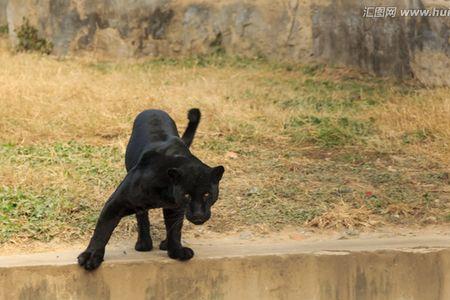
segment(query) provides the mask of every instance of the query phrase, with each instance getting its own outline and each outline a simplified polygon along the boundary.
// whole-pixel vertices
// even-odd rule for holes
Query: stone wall
[[[0,0],[0,26],[5,26],[7,23],[6,9],[8,0]]]
[[[314,45],[314,56],[330,63],[337,63],[356,66],[382,76],[394,75],[399,78],[406,78],[415,77],[427,85],[445,85],[450,86],[450,15],[446,17],[414,17],[360,18],[365,6],[397,7],[397,13],[402,9],[446,8],[450,10],[450,1],[422,1],[418,0],[404,1],[391,0],[373,1],[352,1],[333,1],[327,5],[315,7],[312,12],[313,24],[312,28]]]
[[[122,1],[94,0],[9,0],[8,19],[11,42],[17,43],[15,31],[23,22],[23,17],[27,17],[46,39],[53,41],[55,55],[75,54],[87,51],[108,57],[179,56],[208,53],[219,50],[243,56],[263,56],[269,59],[308,63],[313,61],[356,66],[379,75],[406,78],[415,77],[427,85],[450,85],[450,17],[428,17],[362,18],[364,6],[396,6],[400,8],[450,7],[450,1],[390,0],[385,1],[323,0],[318,1],[306,0],[146,0]]]
[[[12,0],[9,6],[9,20],[12,40],[16,43],[14,31],[21,23],[24,16],[30,19],[45,37],[53,41],[56,54],[60,55],[87,50],[110,56],[129,57],[147,55],[155,56],[159,55],[170,56],[187,55],[212,52],[220,48],[230,53],[251,56],[261,55],[272,57],[298,60],[312,55],[311,20],[309,13],[309,4],[302,4],[296,1],[289,3],[281,1],[189,1],[147,0],[125,1],[85,0],[74,1],[70,0]]]

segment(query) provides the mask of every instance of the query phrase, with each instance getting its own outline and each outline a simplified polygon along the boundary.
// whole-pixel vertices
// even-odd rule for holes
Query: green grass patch
[[[299,116],[291,119],[285,126],[293,141],[297,143],[313,143],[325,148],[331,148],[339,146],[351,145],[366,141],[364,140],[375,132],[375,126],[373,120],[367,120],[369,121],[351,119],[347,117],[331,118],[333,117],[303,116]]]
[[[425,143],[428,141],[432,141],[436,138],[435,137],[432,132],[424,128],[425,129],[420,129],[413,131],[404,133],[402,136],[402,142],[405,144],[416,144]]]
[[[7,24],[3,24],[5,25],[0,25],[0,35],[7,35],[9,33],[9,29]]]
[[[278,65],[270,63],[265,58],[251,58],[236,56],[230,56],[220,52],[215,52],[210,54],[191,56],[187,57],[173,58],[168,57],[152,58],[145,61],[131,64],[127,63],[120,63],[109,61],[92,62],[86,65],[88,67],[104,74],[131,68],[133,70],[141,72],[150,72],[156,69],[171,67],[186,68],[186,69],[199,68],[209,68],[207,67],[222,68],[226,67],[239,69],[254,68],[282,68]]]
[[[0,148],[0,162],[3,166],[20,167],[24,179],[30,174],[37,173],[43,175],[37,185],[26,180],[13,185],[0,185],[0,242],[4,242],[11,238],[18,236],[44,241],[50,240],[56,236],[66,235],[76,237],[84,235],[94,224],[99,212],[99,208],[107,199],[109,191],[115,188],[125,174],[123,163],[123,156],[118,149],[114,147],[88,145],[72,141],[49,145],[45,144],[27,145],[3,144]],[[103,196],[99,199],[95,197],[99,192]]]
[[[57,143],[50,145],[26,145],[4,144],[0,146],[0,161],[10,164],[23,166],[27,166],[33,169],[59,167],[64,169],[65,176],[69,177],[73,177],[90,181],[94,181],[107,187],[117,181],[117,167],[123,162],[123,155],[118,148],[106,146],[94,146],[80,143],[73,141],[63,143]],[[121,174],[125,170],[119,170]]]
[[[113,71],[118,70],[118,66],[116,63],[103,61],[98,61],[100,62],[92,62],[87,64],[87,67],[104,74],[112,73]]]
[[[6,242],[11,238],[15,236],[19,236],[31,239],[43,241],[48,241],[61,233],[61,231],[68,230],[67,233],[75,236],[82,235],[86,229],[92,226],[98,213],[93,210],[90,205],[83,204],[73,199],[74,195],[70,195],[70,191],[62,191],[56,188],[37,191],[31,191],[29,187],[16,188],[4,187],[0,187],[0,243]]]
[[[225,67],[238,68],[251,68],[273,66],[275,66],[268,62],[265,58],[259,57],[255,57],[251,58],[247,57],[226,55],[224,52],[215,52],[211,54],[199,55],[181,58],[165,58],[163,57],[149,60],[137,65],[144,70],[149,70],[154,67],[167,66],[173,66],[185,68],[199,68],[214,67],[221,68]]]
[[[290,200],[287,198],[281,197],[272,191],[266,190],[262,190],[261,192],[250,196],[247,196],[245,200],[240,206],[240,210],[239,214],[244,223],[251,224],[262,224],[269,221],[273,226],[280,228],[285,225],[290,224],[301,225],[315,217],[319,212],[318,208],[314,206],[305,206],[303,202],[298,202]]]
[[[38,52],[44,54],[50,54],[53,49],[53,44],[45,39],[39,36],[38,30],[30,24],[29,20],[24,17],[22,25],[18,28],[17,32],[18,44],[16,50],[20,52],[28,52],[33,51]]]
[[[369,107],[380,103],[387,93],[385,85],[381,83],[368,81],[354,80],[341,80],[333,81],[311,78],[309,78],[303,81],[292,79],[287,83],[297,96],[277,101],[278,105],[283,109],[312,109],[318,112],[327,112],[354,111]]]

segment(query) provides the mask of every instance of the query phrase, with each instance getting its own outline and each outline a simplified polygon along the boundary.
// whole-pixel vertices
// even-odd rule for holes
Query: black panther
[[[184,217],[194,224],[201,225],[211,217],[211,206],[217,201],[219,194],[219,183],[224,172],[224,166],[209,167],[191,153],[189,149],[200,121],[201,115],[199,109],[191,109],[188,113],[189,123],[184,133],[180,139],[174,120],[166,112],[159,110],[147,110],[140,113],[135,119],[131,136],[126,150],[125,161],[127,174],[116,190],[110,197],[103,208],[95,228],[94,233],[86,250],[78,256],[78,264],[88,270],[93,270],[100,266],[104,257],[105,248],[113,231],[123,217],[132,214],[136,214],[138,226],[138,239],[135,246],[136,251],[150,251],[153,247],[150,231],[150,224],[148,214],[149,209],[162,208],[166,230],[166,239],[160,243],[160,250],[166,250],[170,258],[181,260],[190,260],[194,255],[193,249],[181,245],[181,233]]]

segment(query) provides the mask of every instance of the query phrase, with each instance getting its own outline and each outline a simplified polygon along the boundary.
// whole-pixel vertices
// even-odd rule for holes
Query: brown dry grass
[[[413,85],[396,84],[346,69],[302,66],[280,66],[261,61],[218,57],[205,59],[104,62],[88,58],[58,59],[31,54],[12,54],[4,49],[0,54],[0,144],[0,176],[3,226],[0,241],[13,241],[87,238],[103,203],[124,175],[123,156],[134,115],[145,109],[158,108],[169,111],[182,131],[186,123],[186,111],[192,107],[200,107],[204,116],[193,149],[195,154],[210,165],[225,164],[226,170],[221,195],[208,228],[217,231],[227,231],[253,224],[260,224],[275,229],[288,224],[327,227],[374,227],[384,223],[441,223],[449,220],[450,114],[450,90],[445,88],[427,89]],[[134,220],[128,218],[119,229],[119,235],[134,235]],[[161,234],[162,225],[159,213],[154,212],[155,234]]]

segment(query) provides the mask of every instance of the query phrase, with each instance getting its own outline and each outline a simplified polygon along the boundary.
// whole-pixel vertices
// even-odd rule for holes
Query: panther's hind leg
[[[150,234],[150,224],[149,220],[148,211],[137,212],[136,215],[137,222],[138,228],[138,239],[135,245],[135,250],[138,251],[148,251],[152,250],[153,246],[152,240]]]

